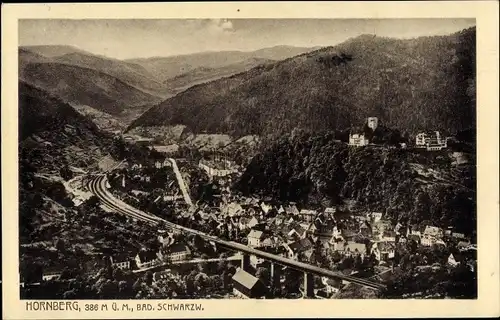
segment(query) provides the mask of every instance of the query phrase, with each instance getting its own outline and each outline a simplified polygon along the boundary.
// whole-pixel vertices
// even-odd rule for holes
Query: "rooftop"
[[[260,280],[249,273],[240,268],[239,268],[235,274],[233,275],[232,280],[237,282],[249,289],[252,289],[259,281]]]
[[[263,232],[259,230],[251,229],[251,230],[248,235],[249,238],[263,239],[264,238],[264,234]]]

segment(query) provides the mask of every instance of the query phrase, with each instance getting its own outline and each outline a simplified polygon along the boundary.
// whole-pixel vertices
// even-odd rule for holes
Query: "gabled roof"
[[[336,212],[336,208],[331,207],[327,207],[329,208],[326,208],[324,212],[328,214],[334,214]]]
[[[307,238],[297,241],[292,243],[288,245],[291,250],[295,252],[302,252],[311,249],[313,246],[312,242]]]
[[[360,253],[366,253],[366,245],[361,243],[350,242],[346,244],[344,247],[344,251],[356,252],[356,251]]]
[[[461,239],[465,239],[465,235],[462,233],[454,233],[456,232],[452,233],[452,237],[453,237]]]
[[[113,263],[117,263],[126,262],[130,260],[130,256],[128,254],[124,253],[119,253],[121,254],[113,255],[112,258]]]
[[[383,232],[383,236],[386,237],[396,237],[396,235],[397,235],[395,231],[390,230],[386,230]]]
[[[286,213],[295,215],[300,213],[299,212],[299,211],[295,205],[288,205],[290,206],[285,206],[284,208],[286,212]]]
[[[157,254],[155,251],[149,250],[141,250],[138,254],[141,262],[151,261],[157,259]]]
[[[172,253],[189,252],[190,252],[189,246],[188,248],[185,244],[179,243],[175,243],[169,247],[169,251]]]
[[[259,230],[251,229],[248,235],[249,238],[263,239],[265,237],[264,232],[263,232]]]
[[[443,231],[439,228],[434,226],[426,226],[424,231],[424,235],[425,234],[433,236],[436,236],[442,232]]]
[[[386,252],[390,251],[395,250],[395,244],[394,244],[390,242],[382,241],[377,243],[377,247],[380,252]]]
[[[252,289],[260,280],[249,273],[240,268],[239,268],[234,275],[233,274],[232,280],[239,283],[248,289]]]
[[[303,215],[316,215],[317,213],[317,211],[316,210],[302,209],[301,211],[300,209],[300,214]]]

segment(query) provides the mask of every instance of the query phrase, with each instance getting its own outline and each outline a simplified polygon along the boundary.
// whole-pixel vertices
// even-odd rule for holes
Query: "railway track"
[[[88,186],[89,190],[95,194],[104,204],[117,212],[145,222],[153,226],[155,226],[162,222],[166,224],[169,229],[176,230],[198,235],[204,239],[215,243],[232,250],[247,253],[271,261],[280,265],[289,267],[297,270],[331,278],[335,278],[359,284],[376,290],[385,289],[384,285],[366,280],[345,275],[315,266],[276,255],[267,252],[261,251],[233,241],[222,240],[216,237],[208,235],[195,229],[187,228],[170,222],[161,218],[139,210],[131,206],[116,198],[107,190],[106,185],[107,179],[105,175],[99,175],[89,181]]]

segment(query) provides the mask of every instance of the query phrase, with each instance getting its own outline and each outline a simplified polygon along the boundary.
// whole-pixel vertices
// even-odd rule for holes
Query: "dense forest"
[[[284,136],[254,157],[235,187],[245,194],[266,194],[285,201],[296,201],[303,204],[314,205],[341,205],[347,200],[354,200],[360,210],[370,210],[384,212],[394,221],[406,221],[413,224],[429,221],[439,226],[453,226],[469,235],[474,232],[476,224],[475,162],[473,154],[469,154],[472,160],[467,164],[453,165],[453,152],[447,151],[432,153],[420,152],[404,149],[382,147],[374,148],[359,148],[351,147],[335,140],[334,133],[314,134],[295,129],[291,135]]]
[[[179,124],[186,125],[195,132],[272,135],[288,133],[294,128],[317,130],[343,130],[362,124],[367,116],[376,116],[390,128],[414,133],[423,130],[439,130],[445,133],[453,133],[475,127],[475,27],[447,36],[436,36],[402,40],[365,35],[353,38],[334,47],[328,47],[264,66],[260,66],[236,75],[192,87],[152,108],[132,123],[130,127]]]

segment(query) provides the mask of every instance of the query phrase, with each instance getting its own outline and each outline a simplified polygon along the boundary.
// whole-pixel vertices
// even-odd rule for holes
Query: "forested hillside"
[[[25,82],[42,89],[62,99],[66,102],[88,105],[97,109],[113,115],[119,115],[128,112],[128,109],[140,109],[139,114],[144,110],[141,106],[157,102],[160,98],[147,94],[116,78],[104,73],[91,69],[71,65],[49,62],[51,63],[31,63],[26,65],[20,72],[20,79]]]
[[[298,202],[311,205],[341,205],[346,200],[354,200],[360,210],[371,210],[385,213],[394,221],[401,220],[416,223],[431,221],[437,225],[446,226],[455,226],[463,232],[470,234],[475,230],[476,204],[474,154],[469,154],[472,160],[467,164],[459,165],[453,164],[452,152],[432,153],[419,153],[402,149],[380,148],[354,148],[335,141],[334,133],[312,134],[295,129],[293,134],[282,138],[254,158],[235,187],[245,194],[254,193],[276,197],[278,199]]]
[[[363,124],[366,116],[378,116],[387,126],[401,131],[440,130],[444,132],[452,132],[475,127],[475,27],[447,36],[439,36],[402,40],[365,35],[351,39],[334,47],[329,47],[264,66],[259,66],[240,74],[192,87],[152,108],[132,123],[131,127],[180,124],[186,125],[196,132],[268,135],[286,133],[296,127],[314,130],[343,130],[352,126]]]

